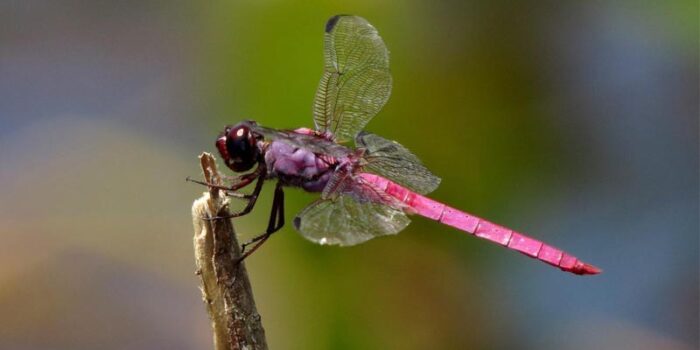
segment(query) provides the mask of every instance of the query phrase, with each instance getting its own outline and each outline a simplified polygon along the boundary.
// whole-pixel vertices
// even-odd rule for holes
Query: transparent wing
[[[389,56],[388,51],[376,29],[363,18],[355,16],[340,15],[332,17],[327,23],[324,41],[324,71],[315,96],[313,107],[314,119],[317,131],[332,132],[337,142],[347,142],[352,140],[379,111],[389,98],[391,90],[391,77],[389,69]]]
[[[348,195],[341,195],[334,200],[319,200],[306,207],[294,220],[294,226],[304,237],[316,243],[321,244],[348,246],[359,244],[375,237],[386,235],[395,234],[402,230],[410,223],[410,219],[402,211],[380,203],[368,202],[361,202]]]
[[[402,204],[397,200],[368,184],[362,182],[360,178],[352,179],[346,178],[344,185],[337,188],[339,192],[330,199],[321,199],[306,207],[294,220],[294,226],[304,237],[316,243],[332,245],[349,246],[361,243],[378,236],[397,234],[411,222],[402,209]]]
[[[441,179],[433,174],[423,165],[419,159],[406,148],[397,142],[385,139],[375,134],[363,132],[356,137],[356,146],[366,149],[365,158],[368,162],[364,169],[387,178],[409,188],[414,191],[423,194],[431,192],[439,186]]]
[[[298,133],[290,130],[279,130],[261,126],[254,122],[250,121],[244,123],[253,131],[261,135],[267,140],[283,141],[294,146],[307,149],[315,153],[326,154],[335,157],[341,157],[350,154],[352,150],[344,146],[329,140],[320,136],[310,135]]]

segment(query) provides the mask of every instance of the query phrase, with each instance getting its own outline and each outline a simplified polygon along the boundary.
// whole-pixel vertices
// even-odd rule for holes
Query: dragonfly
[[[433,220],[469,234],[495,243],[568,272],[580,275],[596,275],[602,271],[555,247],[427,197],[440,184],[441,179],[429,171],[413,153],[397,142],[363,130],[368,123],[382,108],[389,98],[392,87],[392,78],[389,68],[389,51],[377,31],[365,18],[349,15],[335,15],[326,22],[324,38],[324,70],[313,101],[313,117],[315,129],[303,128],[285,130],[268,128],[249,120],[225,127],[216,140],[215,145],[227,167],[240,175],[229,178],[231,186],[217,186],[229,194],[248,201],[243,209],[226,217],[237,217],[248,214],[254,207],[265,181],[277,179],[267,231],[242,245],[242,260],[258,249],[272,234],[284,227],[284,187],[295,187],[321,195],[303,210],[293,219],[293,226],[306,239],[322,245],[352,246],[377,237],[397,234],[410,224],[409,214]],[[238,191],[254,183],[252,194],[243,194]],[[249,251],[245,249],[251,244],[255,244]],[[210,186],[216,185],[195,181]]]

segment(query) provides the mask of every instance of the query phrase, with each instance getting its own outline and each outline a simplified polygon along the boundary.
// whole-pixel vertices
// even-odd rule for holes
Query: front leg
[[[188,176],[186,179],[186,181],[195,183],[206,186],[210,188],[218,189],[227,192],[232,192],[247,186],[251,183],[257,178],[261,176],[260,172],[256,170],[255,172],[236,177],[230,178],[234,184],[230,186],[225,186],[202,181],[192,179]]]
[[[187,176],[186,181],[206,186],[210,188],[218,189],[225,192],[225,195],[236,198],[241,199],[250,199],[251,195],[236,192],[232,191],[230,187],[223,186],[215,184],[197,180],[192,179]]]
[[[242,188],[246,187],[256,179],[264,177],[264,167],[260,164],[256,169],[256,170],[250,173],[234,177],[227,176],[224,178],[232,183],[230,187],[228,187],[228,191],[235,191]]]
[[[259,196],[265,180],[264,176],[259,176],[257,182],[253,191],[250,195],[242,195],[249,202],[246,205],[243,210],[223,216],[217,216],[205,219],[209,220],[213,220],[228,219],[242,216],[246,215],[251,212],[255,205]],[[234,194],[241,195],[236,192],[232,192],[226,191],[227,195]]]
[[[223,175],[224,178],[233,184],[229,186],[224,186],[207,182],[200,181],[191,179],[188,175],[186,181],[195,183],[207,186],[210,188],[218,189],[227,192],[227,194],[238,190],[247,186],[251,183],[256,179],[262,176],[264,177],[266,168],[263,163],[259,163],[257,167],[253,172],[234,177],[227,176]],[[234,197],[240,197],[234,195]]]
[[[215,220],[239,217],[247,214],[253,209],[261,191],[265,178],[265,167],[263,164],[259,164],[253,172],[232,178],[233,184],[229,187],[211,183],[194,180],[188,177],[187,176],[187,181],[207,186],[211,188],[222,190],[228,196],[248,201],[245,208],[241,211],[224,216],[206,217],[202,219],[209,220]],[[236,191],[250,184],[256,179],[258,180],[252,193],[250,194],[237,193]]]

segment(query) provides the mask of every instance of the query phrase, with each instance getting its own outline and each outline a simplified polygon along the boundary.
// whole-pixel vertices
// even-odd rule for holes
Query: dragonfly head
[[[250,170],[259,160],[261,154],[256,142],[262,137],[252,132],[245,122],[230,126],[226,126],[224,130],[219,136],[216,141],[216,146],[226,165],[235,172],[244,172]]]

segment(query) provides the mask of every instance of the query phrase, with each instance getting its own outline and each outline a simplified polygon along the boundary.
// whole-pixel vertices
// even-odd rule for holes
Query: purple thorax
[[[298,148],[282,141],[272,141],[267,149],[264,157],[268,172],[270,177],[276,177],[281,181],[287,185],[301,187],[305,190],[311,192],[321,192],[324,188],[329,178],[332,171],[337,163],[336,159],[318,155],[310,151],[303,148]]]

